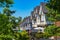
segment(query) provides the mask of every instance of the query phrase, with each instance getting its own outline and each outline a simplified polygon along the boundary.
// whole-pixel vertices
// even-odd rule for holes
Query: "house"
[[[48,11],[47,10],[45,7],[46,4],[45,3],[41,3],[40,6],[36,6],[32,12],[31,13],[31,17],[32,27],[34,31],[32,32],[37,32],[38,31],[43,32],[43,31],[46,26],[46,25],[51,24],[51,22],[47,20],[47,16],[46,15]]]
[[[20,25],[20,29],[23,30],[30,30],[31,29],[31,25],[30,21],[31,23],[30,16],[29,16],[27,17],[26,17]]]
[[[47,20],[48,17],[46,15],[48,11],[45,7],[46,3],[41,2],[41,4],[40,5],[35,7],[33,11],[32,11],[30,16],[26,17],[22,23],[20,25],[20,29],[23,30],[32,30],[32,32],[38,32],[36,31],[44,32],[44,28],[47,27],[45,26],[53,23]]]

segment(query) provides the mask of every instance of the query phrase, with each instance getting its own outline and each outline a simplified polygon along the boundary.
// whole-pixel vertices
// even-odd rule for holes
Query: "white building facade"
[[[41,5],[36,7],[34,10],[35,11],[32,11],[31,15],[32,25],[33,29],[38,31],[39,29],[42,33],[43,31],[45,26],[47,25],[46,16],[47,11],[45,7],[46,4],[42,3],[41,4]]]
[[[47,27],[45,26],[49,24],[47,23],[52,24],[48,21],[47,20],[46,16],[47,17],[46,15],[48,11],[47,10],[45,7],[46,4],[45,3],[41,3],[40,6],[35,7],[33,11],[31,13],[30,18],[29,16],[26,20],[25,18],[25,21],[20,24],[20,29],[25,30],[32,30],[32,32],[38,32],[36,31],[44,32],[44,28]],[[28,23],[28,21],[29,21],[29,22]]]

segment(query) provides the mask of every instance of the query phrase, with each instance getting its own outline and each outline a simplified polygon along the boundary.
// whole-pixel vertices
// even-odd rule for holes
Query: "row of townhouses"
[[[45,6],[47,4],[42,2],[41,1],[40,5],[35,7],[31,13],[31,15],[25,18],[23,22],[21,22],[20,26],[20,30],[32,30],[32,32],[38,32],[36,31],[44,32],[44,28],[49,25],[54,23],[50,22],[52,21],[48,21],[47,17],[48,18],[46,15],[48,11]]]

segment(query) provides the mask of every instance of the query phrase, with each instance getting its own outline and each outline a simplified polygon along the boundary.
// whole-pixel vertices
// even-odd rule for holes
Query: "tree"
[[[20,17],[17,18],[13,16],[10,17],[10,21],[13,25],[13,28],[19,27],[17,28],[21,27],[19,26],[21,21],[22,21],[22,18]],[[19,28],[19,30],[20,30],[20,29]]]
[[[11,7],[12,5],[13,3],[14,5],[14,1],[12,0],[0,0],[0,6],[3,7]]]
[[[10,19],[9,15],[7,15],[8,13],[12,13],[11,12],[8,8],[11,6],[10,5],[14,4],[12,2],[14,1],[8,0],[0,0],[0,4],[2,8],[6,8],[8,9],[4,10],[4,12],[0,13],[0,39],[3,40],[12,40],[14,37],[13,33],[14,35],[14,31],[12,29],[13,24],[8,20],[10,20],[9,17]],[[10,12],[8,12],[9,10]],[[7,13],[6,15],[5,13],[6,13]]]
[[[60,36],[60,27],[58,27],[54,25],[50,25],[50,26],[48,26],[47,28],[45,28],[45,33],[44,33],[46,37],[46,38],[52,37],[51,36]],[[46,33],[46,34],[45,33]]]
[[[25,31],[21,31],[23,32],[18,32],[15,34],[16,40],[29,40],[31,38],[27,35],[29,34]]]
[[[10,22],[9,21],[8,17],[4,14],[0,14],[0,39],[5,40],[13,40],[11,39],[15,36],[11,36],[13,35],[13,30],[11,29],[12,27],[12,23]]]
[[[48,10],[47,17],[48,15],[48,20],[53,21],[53,22],[60,21],[59,17],[60,19],[60,0],[48,0],[46,6],[46,7]],[[59,30],[60,32],[60,27],[58,27],[54,25],[51,25],[46,28],[45,29],[45,33],[43,34],[47,37],[46,38],[52,37],[50,36],[60,36],[59,34],[60,34]],[[48,35],[47,36],[47,34],[48,34]]]
[[[14,1],[12,0],[0,0],[0,5],[3,9],[3,12],[1,13],[7,14],[5,15],[10,16],[14,13],[15,13],[15,11],[11,11],[10,8],[14,3]]]
[[[49,18],[49,20],[54,21],[60,21],[59,17],[60,19],[60,0],[48,0],[46,7],[47,7],[48,11],[47,15]]]
[[[36,33],[35,36],[37,39],[43,38],[44,37],[44,33]]]
[[[12,40],[13,37],[14,39],[13,33],[14,33],[12,29],[12,24],[13,23],[9,22],[9,18],[6,13],[6,16],[4,13],[9,10],[6,10],[13,4],[13,0],[0,0],[0,7],[4,8],[8,8],[5,10],[3,10],[5,11],[0,14],[0,39],[3,40]]]
[[[12,15],[14,12],[15,14],[15,11],[11,11],[8,7],[6,7],[3,9],[3,13],[7,15],[8,17]]]
[[[21,32],[21,33],[17,31],[16,32],[12,30],[14,29],[11,28],[19,26],[20,21],[21,23],[22,18],[20,17],[17,18],[13,16],[10,16],[14,13],[16,12],[11,10],[10,9],[10,8],[14,2],[13,0],[0,0],[0,7],[4,8],[3,9],[3,10],[0,14],[0,40],[13,40],[11,39],[20,40],[25,40],[23,39],[28,40],[29,40],[28,32],[27,34],[26,31]]]

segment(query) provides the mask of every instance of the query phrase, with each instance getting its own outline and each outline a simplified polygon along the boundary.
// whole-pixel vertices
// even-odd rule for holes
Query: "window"
[[[41,22],[45,22],[44,21],[45,16],[43,15],[41,15]]]
[[[34,19],[34,25],[36,23],[36,19]]]

